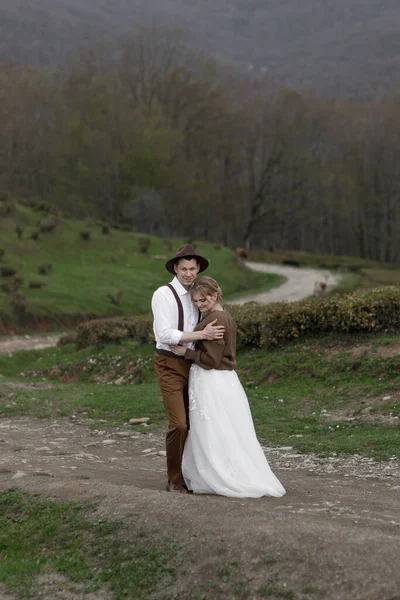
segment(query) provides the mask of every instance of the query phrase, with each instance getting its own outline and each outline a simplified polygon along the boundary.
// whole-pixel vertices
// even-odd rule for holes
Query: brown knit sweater
[[[231,317],[224,311],[217,310],[207,315],[197,326],[195,330],[201,330],[205,328],[207,324],[217,319],[216,325],[221,325],[225,326],[224,339],[214,341],[202,340],[196,342],[196,350],[188,349],[185,354],[185,359],[194,361],[196,364],[205,369],[234,370],[236,366],[236,325]]]

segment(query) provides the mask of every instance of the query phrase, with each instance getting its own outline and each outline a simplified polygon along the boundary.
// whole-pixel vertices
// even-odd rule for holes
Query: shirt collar
[[[177,278],[176,276],[172,281],[171,283],[176,290],[180,296],[182,296],[189,293],[187,289],[181,284]]]

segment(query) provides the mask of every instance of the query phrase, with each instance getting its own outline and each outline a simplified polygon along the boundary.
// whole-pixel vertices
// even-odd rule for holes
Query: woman
[[[212,493],[226,496],[241,497],[283,496],[286,492],[271,470],[256,436],[247,397],[235,371],[236,339],[236,325],[229,315],[222,307],[222,295],[220,287],[214,279],[203,276],[196,280],[191,290],[192,299],[202,313],[202,319],[196,329],[203,329],[208,323],[217,319],[217,324],[225,326],[225,334],[222,340],[196,342],[196,350],[191,350],[183,346],[171,346],[173,353],[193,362],[189,377],[189,406],[190,428],[183,455],[182,470],[188,489],[196,493]]]

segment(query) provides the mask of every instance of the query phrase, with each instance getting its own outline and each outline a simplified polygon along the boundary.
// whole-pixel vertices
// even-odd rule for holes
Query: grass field
[[[400,413],[400,342],[396,334],[380,334],[373,336],[331,336],[313,341],[307,340],[268,351],[255,349],[242,353],[238,359],[238,371],[249,397],[258,435],[269,445],[292,445],[299,451],[326,455],[333,452],[348,454],[360,453],[382,460],[399,455],[397,417]],[[0,416],[29,415],[42,418],[82,415],[96,422],[102,418],[111,426],[121,425],[134,416],[150,416],[153,429],[164,423],[164,413],[152,366],[153,347],[130,342],[119,346],[107,346],[101,351],[91,348],[76,351],[72,345],[39,351],[16,353],[12,356],[0,356],[0,373],[4,381],[9,378],[27,382],[55,380],[55,388],[48,390],[8,389],[3,387],[1,393]],[[113,403],[108,402],[112,388]],[[112,385],[118,380],[121,385]]]
[[[138,242],[143,235],[112,229],[108,235],[103,234],[100,225],[64,219],[54,232],[41,234],[38,241],[31,239],[31,233],[37,229],[37,222],[45,216],[24,206],[18,206],[16,214],[0,219],[0,249],[5,250],[1,265],[17,268],[17,276],[24,278],[21,291],[27,299],[29,312],[37,315],[60,314],[92,314],[107,316],[117,312],[121,314],[142,314],[148,312],[153,291],[171,279],[165,268],[165,260],[174,255],[176,249],[184,244],[184,240],[165,240],[155,237],[149,237],[150,245],[147,253],[140,252]],[[218,280],[227,299],[233,298],[242,293],[265,290],[280,284],[284,279],[276,275],[269,275],[252,272],[241,264],[231,250],[208,243],[197,243],[197,252],[211,260],[207,273]],[[7,294],[0,292],[0,315],[9,315],[11,310]],[[38,274],[39,267],[50,263],[53,267],[46,276]],[[112,304],[109,295],[116,296],[121,293],[120,305]],[[17,222],[24,230],[22,238],[18,239],[15,229]],[[39,289],[29,287],[30,282],[44,282],[45,286]],[[81,238],[82,231],[91,231],[91,240],[87,241]],[[2,277],[0,283],[6,283],[7,278]]]
[[[147,598],[147,592],[171,581],[174,575],[180,548],[178,544],[161,536],[157,544],[149,543],[144,531],[131,540],[128,535],[128,525],[123,522],[110,522],[95,515],[95,505],[88,503],[59,503],[43,500],[39,495],[24,493],[17,490],[9,490],[0,494],[0,582],[24,597],[42,597],[40,590],[44,582],[53,580],[61,591],[63,598],[81,598],[90,593],[100,599],[102,589],[113,592],[116,598],[134,598],[140,600]],[[44,581],[36,578],[41,572],[44,576]]]

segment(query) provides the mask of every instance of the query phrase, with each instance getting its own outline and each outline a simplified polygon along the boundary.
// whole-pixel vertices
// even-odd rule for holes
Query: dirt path
[[[42,349],[55,346],[62,334],[50,334],[48,335],[39,335],[41,336],[30,335],[8,336],[0,337],[0,354],[12,353],[21,350],[31,350]]]
[[[231,304],[242,304],[246,302],[253,301],[264,303],[287,301],[291,302],[300,300],[312,295],[315,282],[325,276],[329,276],[327,289],[332,289],[340,282],[340,276],[322,270],[305,268],[300,268],[261,263],[246,262],[247,267],[255,271],[281,275],[287,278],[286,282],[280,286],[264,293],[245,296],[231,302]]]
[[[281,499],[242,500],[210,496],[174,495],[165,492],[165,465],[163,433],[125,430],[91,430],[88,422],[76,422],[72,420],[44,421],[20,418],[0,420],[0,489],[15,487],[66,500],[78,500],[95,497],[100,501],[100,513],[108,517],[126,519],[156,534],[177,535],[176,523],[179,517],[179,538],[187,547],[189,565],[182,580],[165,598],[190,599],[192,591],[206,578],[216,578],[226,564],[237,563],[250,591],[243,596],[237,595],[228,587],[226,592],[216,598],[260,598],[258,591],[262,582],[273,581],[278,593],[266,597],[326,600],[398,600],[400,596],[399,550],[400,542],[400,463],[393,460],[382,466],[362,457],[319,459],[313,456],[299,455],[290,447],[265,450],[271,465],[287,489],[287,495]]]

